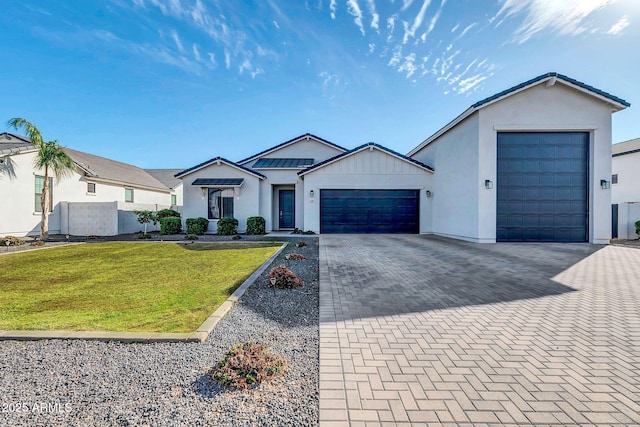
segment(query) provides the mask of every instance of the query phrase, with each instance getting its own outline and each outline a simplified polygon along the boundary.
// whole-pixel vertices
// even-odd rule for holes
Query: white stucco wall
[[[620,202],[618,205],[618,239],[636,239],[640,237],[635,230],[635,222],[640,221],[640,202]]]
[[[426,190],[432,188],[433,174],[406,161],[375,148],[371,152],[368,148],[304,175],[303,201],[304,205],[304,223],[305,229],[320,233],[320,189],[405,189],[420,190],[420,233],[429,233],[431,226],[431,198],[426,198]],[[314,190],[314,197],[310,197],[310,190]]]
[[[171,193],[176,195],[176,205],[174,206],[179,206],[179,207],[183,206],[183,199],[184,201],[183,194],[183,184],[180,184],[173,188]],[[169,197],[169,204],[171,199]]]
[[[35,185],[35,175],[44,175],[41,171],[36,172],[33,167],[35,152],[26,152],[9,156],[15,176],[12,178],[5,173],[0,173],[0,197],[7,203],[0,211],[0,235],[13,235],[22,236],[39,234],[41,214],[36,212],[34,199]],[[125,193],[124,187],[101,182],[94,181],[75,171],[71,176],[61,180],[53,179],[53,211],[49,217],[49,234],[61,234],[61,213],[60,202],[64,201],[73,202],[109,202],[124,201]],[[134,187],[134,201],[138,203],[170,205],[169,192],[159,192],[141,189]],[[87,181],[96,183],[96,194],[87,193]]]
[[[198,178],[244,178],[243,186],[235,190],[234,201],[234,217],[239,221],[238,232],[246,232],[246,222],[248,217],[260,215],[260,182],[259,178],[234,167],[221,163],[213,164],[182,177],[183,181],[183,194],[184,202],[182,218],[183,222],[183,230],[186,230],[186,218],[208,217],[208,194],[202,195],[201,187],[191,185]],[[217,220],[209,220],[209,233],[217,233]]]
[[[262,158],[313,158],[316,163],[340,154],[342,151],[334,147],[311,138],[307,139],[303,139],[259,157]],[[258,159],[257,159],[242,164],[243,166],[251,168]]]
[[[479,124],[479,113],[475,113],[411,157],[435,168],[433,179],[432,214],[432,226],[430,230],[424,230],[434,234],[466,240],[478,241],[479,233],[478,229],[480,214],[478,207],[479,191],[484,189],[484,178],[480,187],[478,142]]]
[[[479,110],[479,174],[476,183],[479,193],[479,205],[478,241],[495,241],[496,231],[496,211],[497,133],[501,131],[581,131],[590,133],[589,196],[589,239],[591,243],[608,244],[611,237],[611,190],[601,190],[600,179],[611,180],[611,106],[590,96],[559,83],[550,87],[541,84],[506,98]],[[484,179],[491,179],[495,184],[493,190],[484,190]]]
[[[640,152],[639,152],[612,157],[612,174],[618,174],[618,184],[611,184],[612,203],[617,204],[625,202],[640,202]]]

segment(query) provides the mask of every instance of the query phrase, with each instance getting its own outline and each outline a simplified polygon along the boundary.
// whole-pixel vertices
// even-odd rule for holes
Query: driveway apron
[[[611,424],[640,425],[640,249],[582,244],[478,244],[431,236],[399,235],[323,235],[320,239],[320,425],[489,425],[493,424],[532,425]]]

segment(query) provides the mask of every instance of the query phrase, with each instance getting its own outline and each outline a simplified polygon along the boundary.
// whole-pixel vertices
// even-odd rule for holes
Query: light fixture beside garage
[[[600,181],[601,188],[604,190],[609,189],[610,187],[610,182],[604,179]]]
[[[432,192],[430,190],[426,190],[426,197],[432,197]]]
[[[312,199],[315,195],[314,190],[310,190],[309,195]]]
[[[493,187],[493,182],[490,180],[486,179],[484,183],[485,184],[485,188],[488,189],[492,189]]]

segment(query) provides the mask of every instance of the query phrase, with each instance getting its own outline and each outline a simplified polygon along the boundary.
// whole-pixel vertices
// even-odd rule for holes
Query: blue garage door
[[[324,189],[320,191],[320,233],[419,233],[419,190],[343,190]]]
[[[497,241],[576,242],[584,242],[588,240],[588,179],[589,137],[587,132],[530,132],[528,133],[498,133],[497,144]]]

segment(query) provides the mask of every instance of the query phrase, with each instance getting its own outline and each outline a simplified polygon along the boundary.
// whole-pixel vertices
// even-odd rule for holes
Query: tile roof
[[[256,158],[260,156],[268,153],[283,147],[297,141],[307,137],[315,139],[335,148],[342,151],[347,151],[345,148],[310,133],[306,133],[297,137],[296,137],[258,153],[239,161],[240,164],[247,162]]]
[[[615,157],[640,152],[640,138],[636,138],[625,142],[617,143],[612,145],[612,157]]]
[[[254,163],[253,168],[302,168],[310,166],[314,164],[314,159],[310,158],[261,158]]]
[[[199,186],[238,186],[242,185],[244,178],[198,178],[190,185]]]
[[[218,161],[223,162],[231,166],[242,170],[250,174],[257,176],[262,179],[266,178],[266,176],[258,172],[234,162],[219,156],[201,163],[190,168],[183,170],[174,176],[178,178],[188,174],[196,170],[209,165]]]
[[[31,144],[29,139],[23,136],[22,136],[7,132],[2,132],[4,133],[0,133],[0,154],[12,154],[28,150],[35,149],[35,147]]]
[[[98,179],[102,179],[123,184],[129,184],[133,186],[147,187],[153,189],[169,191],[169,188],[142,169],[136,166],[95,155],[71,149],[65,147],[64,150],[80,168],[86,171],[88,176]]]
[[[549,72],[517,85],[489,97],[477,102],[471,106],[473,108],[477,108],[492,101],[531,85],[551,77],[555,77],[577,86],[628,107],[631,105],[628,102],[607,92],[601,90],[556,72]]]
[[[369,142],[355,148],[323,161],[315,164],[303,170],[298,172],[298,175],[303,175],[327,164],[348,156],[368,147],[375,147],[392,155],[396,156],[417,166],[433,172],[434,168],[414,159],[383,146],[372,142]]]
[[[160,182],[169,188],[174,189],[182,184],[182,180],[174,176],[178,173],[183,169],[143,169],[148,173]]]

